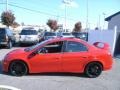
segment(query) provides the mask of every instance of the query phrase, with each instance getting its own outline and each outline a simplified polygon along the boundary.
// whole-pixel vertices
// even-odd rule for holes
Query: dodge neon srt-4
[[[110,53],[109,46],[107,43],[103,43],[97,42],[92,45],[89,44],[85,41],[75,38],[56,38],[52,39],[46,40],[40,43],[30,47],[19,49],[14,50],[8,53],[5,57],[3,61],[3,70],[4,72],[8,72],[13,75],[16,76],[20,76],[25,75],[29,73],[35,73],[54,72],[60,72],[79,73],[83,73],[87,76],[91,78],[93,78],[98,77],[101,73],[103,71],[108,70],[112,68],[112,57]]]

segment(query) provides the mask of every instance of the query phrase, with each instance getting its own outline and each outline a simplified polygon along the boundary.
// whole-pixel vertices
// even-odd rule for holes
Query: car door
[[[62,53],[62,59],[61,57],[62,61],[62,70],[65,72],[79,72],[83,70],[83,66],[86,61],[88,60],[89,54],[87,46],[84,45],[84,44],[77,42],[72,41],[68,41],[67,40],[66,45],[63,55]]]
[[[59,46],[61,47],[57,47],[56,43],[54,42],[55,43],[50,43],[41,48],[40,49],[38,53],[31,59],[31,63],[30,63],[32,66],[32,71],[37,72],[59,72],[61,69],[61,58],[62,52],[61,54],[62,45]]]

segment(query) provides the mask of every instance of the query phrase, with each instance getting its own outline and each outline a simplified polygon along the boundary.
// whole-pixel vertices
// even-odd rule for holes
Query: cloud
[[[70,7],[78,8],[80,6],[75,2],[71,2]]]
[[[64,1],[60,6],[61,9],[65,9],[65,4],[66,4],[67,7],[74,8],[78,8],[79,6],[77,2],[73,1],[65,3],[64,4]]]

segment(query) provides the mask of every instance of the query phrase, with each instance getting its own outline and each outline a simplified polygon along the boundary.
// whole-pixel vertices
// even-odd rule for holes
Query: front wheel
[[[22,76],[27,74],[28,70],[28,69],[25,63],[20,61],[15,61],[11,63],[9,69],[9,73],[14,76]]]
[[[88,77],[92,78],[95,78],[99,76],[102,72],[103,69],[101,64],[97,62],[91,62],[93,63],[89,63],[86,67],[85,69],[85,73]]]

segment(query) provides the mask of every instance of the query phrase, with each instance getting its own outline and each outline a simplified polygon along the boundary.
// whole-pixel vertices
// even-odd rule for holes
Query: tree
[[[16,27],[20,26],[17,22],[13,22],[12,27],[14,28],[18,28]]]
[[[56,31],[58,28],[57,21],[55,20],[49,19],[47,23],[46,23],[50,28],[51,30]]]
[[[78,22],[74,25],[73,33],[74,32],[81,32],[82,30],[82,25],[80,21]]]
[[[5,25],[9,27],[10,26],[12,26],[15,20],[14,14],[10,11],[4,11],[1,15],[1,22]]]

